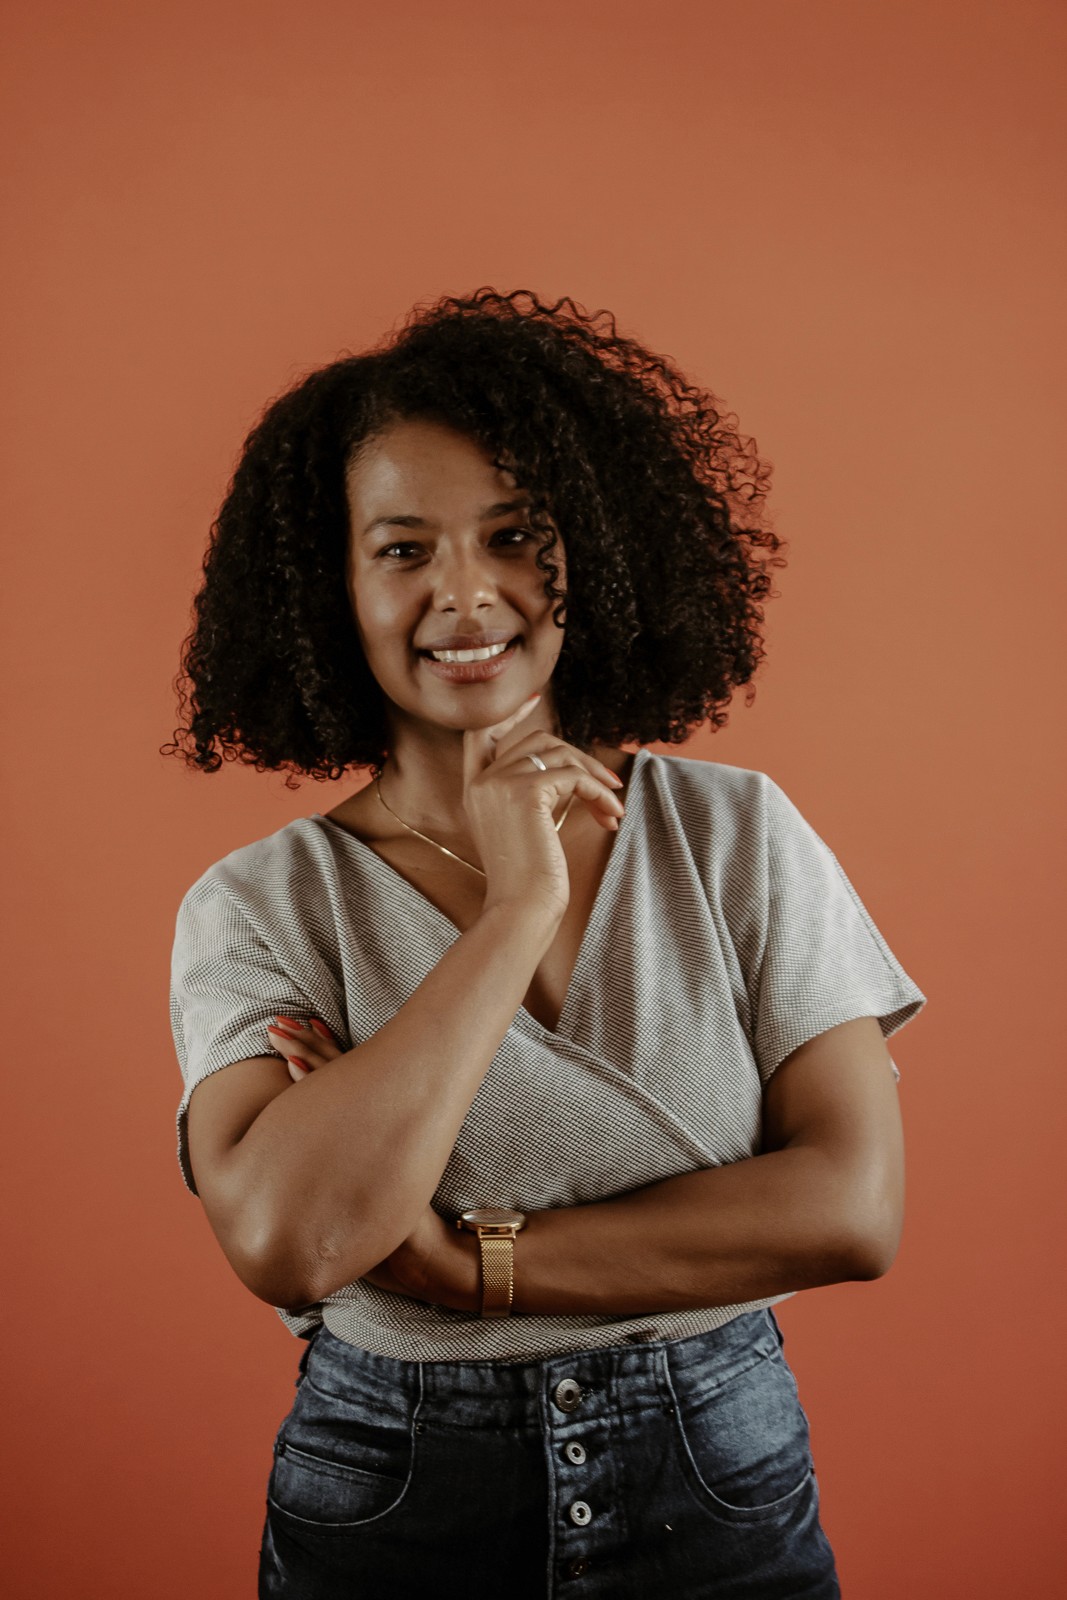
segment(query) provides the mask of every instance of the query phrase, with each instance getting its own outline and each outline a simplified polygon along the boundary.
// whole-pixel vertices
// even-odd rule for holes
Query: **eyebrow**
[[[367,536],[377,528],[383,526],[397,526],[409,528],[422,528],[430,525],[426,520],[414,515],[400,514],[391,516],[383,516],[372,520],[365,528],[363,536]],[[517,499],[497,502],[478,513],[478,520],[484,521],[520,510],[528,509],[531,504],[529,496]]]

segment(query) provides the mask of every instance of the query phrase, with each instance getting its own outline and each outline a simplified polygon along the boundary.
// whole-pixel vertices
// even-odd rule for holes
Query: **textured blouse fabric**
[[[450,1221],[466,1208],[499,1204],[534,1211],[601,1200],[682,1173],[742,1160],[760,1149],[762,1091],[785,1056],[836,1024],[873,1014],[886,1039],[917,1014],[927,999],[896,960],[836,858],[777,784],[763,772],[640,749],[632,767],[623,820],[613,843],[555,1031],[520,1007],[469,1109],[431,1203]],[[275,1052],[265,1031],[272,1015],[322,1019],[345,1050],[366,1042],[395,1014],[460,935],[456,925],[369,847],[340,825],[315,812],[236,850],[208,868],[186,893],[177,912],[169,1011],[185,1087],[177,1114],[178,1158],[186,1186],[196,1194],[187,1152],[186,1111],[196,1083],[230,1063]],[[390,1358],[434,1361],[529,1360],[641,1338],[683,1339],[790,1297],[785,1294],[738,1304],[643,1316],[527,1315],[488,1320],[389,1292],[360,1279],[309,1306],[275,1308],[293,1334],[307,1338],[323,1322],[336,1337]]]

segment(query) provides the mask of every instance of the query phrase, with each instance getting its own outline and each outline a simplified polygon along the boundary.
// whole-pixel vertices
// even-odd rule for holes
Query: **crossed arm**
[[[759,1299],[822,1284],[881,1276],[894,1260],[902,1226],[904,1190],[903,1135],[891,1061],[876,1018],[867,1016],[841,1023],[805,1043],[782,1062],[765,1090],[762,1153],[735,1163],[676,1176],[608,1200],[532,1213],[516,1241],[514,1314],[641,1315]],[[384,1288],[475,1315],[481,1306],[478,1240],[427,1209],[414,1233],[366,1278]]]

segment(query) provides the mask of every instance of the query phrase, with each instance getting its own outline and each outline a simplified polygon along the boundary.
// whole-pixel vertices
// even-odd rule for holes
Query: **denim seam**
[[[420,1365],[418,1376],[418,1390],[408,1429],[410,1445],[407,1475],[397,1498],[381,1511],[370,1517],[348,1521],[328,1522],[302,1517],[281,1504],[271,1496],[268,1485],[268,1503],[272,1510],[300,1525],[328,1535],[368,1526],[395,1512],[407,1497],[413,1480],[418,1450],[417,1440],[418,1430],[417,1426],[423,1401],[423,1379]],[[323,1461],[331,1476],[338,1477],[345,1476],[335,1470],[344,1463],[333,1463],[292,1446],[294,1453],[309,1461]],[[284,1454],[290,1447],[284,1436],[281,1441]],[[381,1475],[363,1474],[368,1477]]]
[[[776,1500],[757,1507],[735,1507],[717,1495],[704,1481],[691,1450],[682,1419],[682,1409],[668,1371],[667,1379],[674,1397],[674,1407],[672,1417],[674,1438],[680,1449],[683,1481],[695,1502],[723,1523],[729,1525],[752,1523],[770,1519],[803,1491],[815,1474],[810,1449],[807,1453],[808,1469],[795,1487]],[[691,1474],[702,1492],[698,1495],[690,1478]]]

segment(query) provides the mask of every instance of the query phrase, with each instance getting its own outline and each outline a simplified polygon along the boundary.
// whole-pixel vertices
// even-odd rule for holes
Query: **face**
[[[506,718],[535,692],[543,692],[545,709],[552,713],[550,680],[563,643],[535,558],[540,542],[526,524],[528,497],[473,439],[435,421],[405,418],[368,443],[348,469],[347,488],[350,512],[349,591],[361,643],[369,666],[390,703],[394,737],[405,728],[462,730],[488,726]],[[551,553],[565,587],[562,540]],[[477,659],[456,660],[456,653],[473,651]]]

